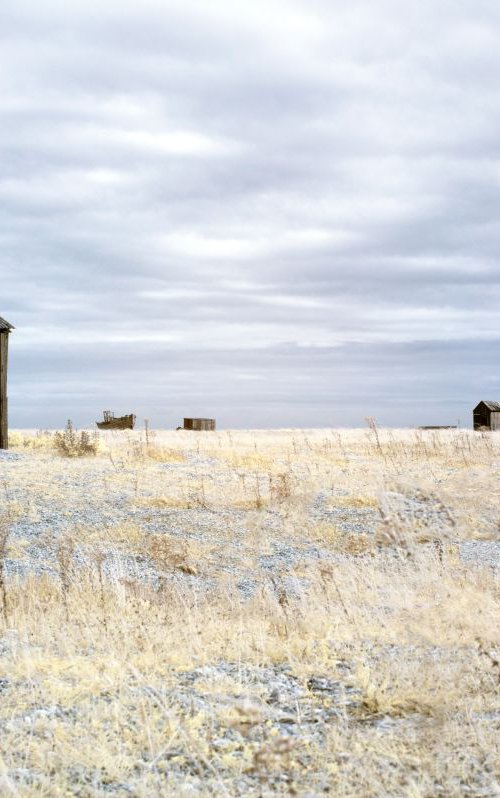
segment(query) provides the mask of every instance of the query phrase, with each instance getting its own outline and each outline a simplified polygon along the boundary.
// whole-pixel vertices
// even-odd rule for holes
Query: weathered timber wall
[[[7,386],[8,347],[9,332],[1,332],[0,335],[0,449],[8,449],[8,409]]]
[[[204,431],[214,431],[216,426],[215,419],[199,418],[184,418],[184,424],[183,428],[187,430]]]

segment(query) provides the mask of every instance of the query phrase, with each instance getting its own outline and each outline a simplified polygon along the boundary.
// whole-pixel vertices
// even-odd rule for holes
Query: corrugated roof
[[[488,408],[489,409],[494,412],[500,412],[500,402],[484,400],[482,400],[483,402]]]
[[[0,317],[0,331],[9,331],[15,328],[12,325],[4,319]]]

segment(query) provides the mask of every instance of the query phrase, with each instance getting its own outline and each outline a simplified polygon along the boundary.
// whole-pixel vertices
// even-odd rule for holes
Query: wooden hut
[[[8,449],[8,410],[7,387],[8,347],[9,334],[14,327],[4,319],[0,317],[0,449]]]
[[[214,431],[216,427],[216,423],[215,419],[203,418],[184,418],[183,429],[187,430],[202,431]]]
[[[480,430],[484,429],[491,430],[500,430],[500,402],[483,400],[474,408],[473,415],[473,426],[474,430]]]

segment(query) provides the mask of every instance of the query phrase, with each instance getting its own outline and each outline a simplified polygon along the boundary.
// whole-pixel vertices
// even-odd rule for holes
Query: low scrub
[[[96,455],[98,452],[98,438],[97,433],[91,434],[84,430],[78,433],[74,428],[71,420],[68,420],[66,427],[63,432],[56,432],[54,436],[54,445],[59,454],[66,457],[79,457]]]

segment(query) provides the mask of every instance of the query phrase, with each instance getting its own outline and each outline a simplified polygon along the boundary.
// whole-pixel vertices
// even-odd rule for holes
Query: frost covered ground
[[[500,796],[500,767],[497,739],[500,728],[499,564],[500,560],[500,436],[459,431],[431,432],[367,430],[299,430],[202,433],[157,432],[146,441],[141,432],[101,434],[97,457],[61,457],[50,434],[13,432],[11,450],[0,453],[0,488],[2,492],[2,622],[0,643],[0,794],[61,796],[242,795]]]

